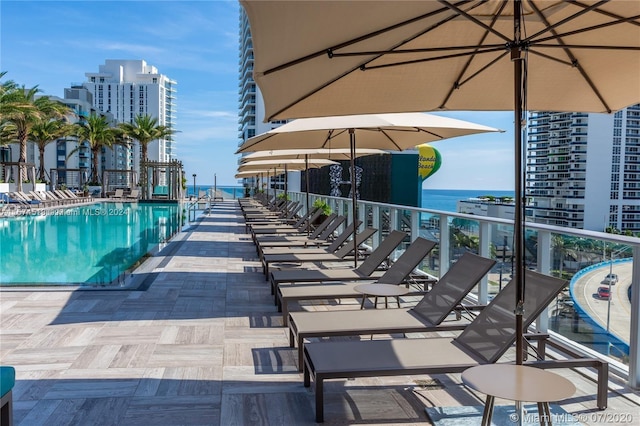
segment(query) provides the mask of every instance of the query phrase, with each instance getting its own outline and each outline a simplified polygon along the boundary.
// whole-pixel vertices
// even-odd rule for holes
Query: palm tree
[[[19,145],[19,163],[26,163],[27,147],[30,131],[34,124],[41,120],[47,119],[62,118],[71,111],[67,106],[59,102],[51,100],[48,96],[36,96],[40,91],[37,86],[29,89],[9,81],[2,84],[0,95],[0,121],[4,127],[10,126],[12,137]],[[18,189],[21,190],[21,184],[26,178],[26,167],[22,164],[19,170]]]
[[[72,134],[75,128],[63,120],[55,120],[41,120],[33,125],[30,132],[30,140],[34,142],[38,148],[39,152],[40,161],[38,178],[43,181],[46,179],[44,161],[45,149],[48,144],[58,139]]]
[[[141,161],[147,161],[148,157],[148,146],[152,141],[169,137],[176,132],[171,128],[163,125],[158,125],[158,119],[147,114],[145,115],[139,115],[135,116],[133,123],[120,123],[119,127],[126,136],[139,142],[141,149]]]
[[[92,155],[91,181],[97,182],[101,181],[98,171],[98,158],[101,148],[106,147],[111,147],[118,142],[118,132],[116,128],[111,127],[107,119],[104,115],[99,115],[95,113],[91,113],[86,119],[74,125],[79,144],[84,141],[88,142]],[[75,153],[80,147],[79,146],[68,155]]]

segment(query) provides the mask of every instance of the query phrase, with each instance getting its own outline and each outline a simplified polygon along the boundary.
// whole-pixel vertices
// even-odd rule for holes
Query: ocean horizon
[[[482,196],[491,195],[497,197],[504,197],[509,196],[514,197],[514,191],[506,190],[461,190],[439,189],[422,189],[422,208],[452,212],[457,212],[457,201],[472,198],[476,198]]]
[[[497,197],[514,196],[514,191],[504,190],[483,190],[437,189],[422,189],[422,208],[442,211],[453,212],[457,212],[457,201],[489,195]],[[225,193],[230,197],[238,198],[243,196],[244,192],[242,186],[217,185],[217,189]],[[213,185],[195,185],[199,191],[205,191],[213,188]],[[187,185],[187,196],[193,195],[193,185]]]

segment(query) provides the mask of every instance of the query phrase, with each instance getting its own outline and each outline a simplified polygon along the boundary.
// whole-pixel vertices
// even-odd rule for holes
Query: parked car
[[[618,282],[618,278],[617,274],[611,273],[610,273],[606,275],[604,279],[601,283],[605,284],[609,284],[613,285],[617,283]]]
[[[600,299],[604,299],[608,300],[610,297],[610,292],[608,287],[605,287],[603,286],[598,288],[597,294]]]

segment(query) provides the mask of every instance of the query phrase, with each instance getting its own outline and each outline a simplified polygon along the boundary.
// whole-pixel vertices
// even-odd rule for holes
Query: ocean
[[[514,191],[494,190],[454,190],[432,189],[422,189],[422,207],[428,209],[452,212],[456,212],[457,206],[457,201],[486,195],[492,195],[498,197],[509,196],[514,197]],[[225,198],[239,198],[243,196],[244,192],[242,186],[219,186],[216,188],[224,193]],[[214,187],[207,185],[198,186],[197,184],[196,189],[200,191],[205,191]],[[187,196],[194,194],[193,185],[187,185]]]
[[[496,190],[454,190],[432,189],[422,189],[422,207],[429,209],[452,212],[457,212],[457,201],[487,195],[492,195],[496,197],[514,196],[514,191]]]

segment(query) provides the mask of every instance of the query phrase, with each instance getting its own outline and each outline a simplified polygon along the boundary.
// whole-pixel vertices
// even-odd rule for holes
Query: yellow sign
[[[436,149],[426,143],[421,145],[417,146],[419,155],[418,164],[418,172],[420,177],[424,180],[435,173],[440,167],[441,163],[441,155]]]

